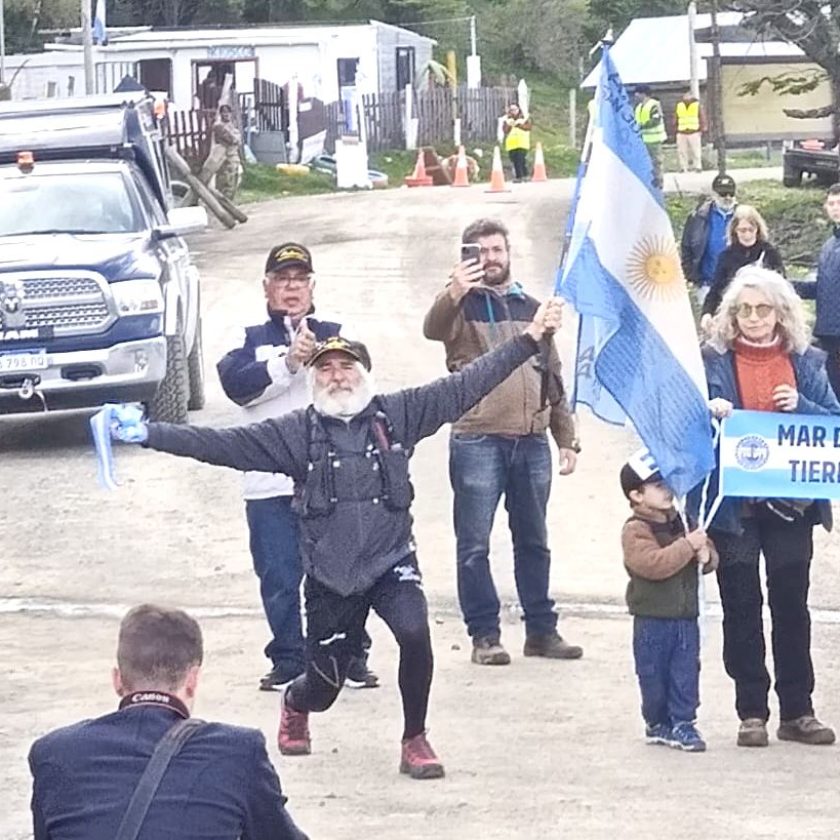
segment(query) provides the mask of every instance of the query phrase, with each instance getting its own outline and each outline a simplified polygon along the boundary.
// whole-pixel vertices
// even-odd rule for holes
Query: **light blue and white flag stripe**
[[[710,472],[714,464],[705,379],[689,298],[673,233],[658,190],[653,185],[651,160],[637,129],[627,94],[610,57],[604,49],[589,162],[581,186],[569,252],[556,291],[574,305],[592,339],[591,366],[597,386],[587,385],[590,393],[598,386],[615,401],[604,412],[597,401],[596,413],[618,423],[617,406],[629,418],[660,467],[663,477],[678,495],[684,495]],[[578,402],[587,401],[578,376]]]
[[[93,38],[95,43],[101,45],[108,45],[108,40],[106,22],[106,0],[97,0],[95,10],[93,24]]]

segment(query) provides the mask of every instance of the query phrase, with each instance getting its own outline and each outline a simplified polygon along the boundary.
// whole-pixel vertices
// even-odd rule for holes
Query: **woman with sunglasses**
[[[831,529],[831,507],[828,501],[726,498],[708,529],[721,558],[717,573],[723,611],[724,665],[735,684],[737,712],[741,722],[737,738],[738,746],[767,747],[768,696],[771,682],[766,668],[759,562],[764,555],[772,631],[772,650],[780,716],[777,738],[809,744],[832,744],[836,738],[833,730],[816,719],[812,703],[814,676],[810,651],[810,616],[807,604],[813,528],[817,523]],[[734,409],[840,415],[840,406],[829,384],[825,368],[825,354],[810,345],[802,304],[789,283],[776,272],[750,265],[738,272],[723,296],[703,351],[712,415],[725,418]],[[715,475],[710,486],[717,486]]]

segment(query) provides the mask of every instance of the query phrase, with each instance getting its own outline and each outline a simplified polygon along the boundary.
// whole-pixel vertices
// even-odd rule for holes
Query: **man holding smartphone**
[[[567,642],[556,632],[557,616],[548,593],[550,562],[545,514],[551,486],[551,457],[546,430],[550,430],[560,451],[560,475],[573,473],[579,448],[563,387],[559,357],[551,337],[546,337],[540,355],[510,376],[453,425],[450,443],[450,479],[454,495],[454,523],[457,547],[457,577],[460,606],[473,644],[472,662],[482,665],[508,665],[511,658],[500,642],[500,604],[489,565],[490,534],[499,501],[504,494],[513,544],[515,579],[527,629],[523,655],[562,659],[580,659],[583,649]],[[531,319],[540,304],[511,279],[508,230],[500,221],[480,218],[463,231],[461,261],[453,267],[448,285],[438,294],[424,321],[424,336],[445,344],[447,369],[455,372],[518,333]]]

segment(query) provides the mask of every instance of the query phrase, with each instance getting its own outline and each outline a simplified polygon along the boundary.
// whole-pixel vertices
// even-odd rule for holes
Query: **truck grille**
[[[74,272],[57,276],[44,273],[7,275],[0,273],[0,286],[15,286],[23,292],[21,309],[25,320],[24,329],[47,328],[57,337],[100,332],[108,328],[115,319],[107,283],[100,276],[87,272]]]

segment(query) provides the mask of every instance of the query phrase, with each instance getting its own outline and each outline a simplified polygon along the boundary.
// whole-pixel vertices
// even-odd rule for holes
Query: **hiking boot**
[[[554,659],[580,659],[584,653],[580,646],[569,644],[555,631],[545,635],[527,635],[523,651],[525,657],[536,656]]]
[[[679,722],[673,726],[671,731],[669,745],[675,748],[690,752],[702,752],[706,751],[706,744],[702,737],[692,722]]]
[[[835,734],[834,730],[823,724],[814,715],[807,715],[794,719],[781,722],[776,733],[779,740],[794,741],[811,745],[829,745],[835,743]]]
[[[400,772],[408,775],[412,778],[421,780],[441,778],[445,775],[443,767],[427,740],[425,733],[421,733],[411,738],[402,741]]]
[[[769,742],[766,724],[764,720],[757,718],[748,718],[741,721],[738,732],[737,739],[737,745],[745,747],[767,747]]]
[[[295,679],[302,674],[304,670],[303,666],[299,665],[294,666],[282,663],[275,666],[266,674],[260,679],[259,689],[262,691],[281,691],[283,687]]]
[[[658,723],[653,725],[647,724],[645,728],[645,739],[647,744],[656,745],[671,745],[671,728],[669,724]]]
[[[473,663],[481,665],[509,665],[511,661],[510,655],[507,652],[501,645],[498,636],[474,637],[471,659]]]
[[[379,686],[379,681],[377,675],[368,668],[366,660],[360,657],[356,657],[350,660],[345,680],[345,685],[352,688],[362,689],[363,688],[375,688]]]
[[[287,699],[288,691],[283,694],[281,705],[281,711],[278,735],[278,747],[281,754],[289,756],[300,755],[309,755],[311,751],[311,741],[308,726],[308,713],[295,710],[289,704]]]

